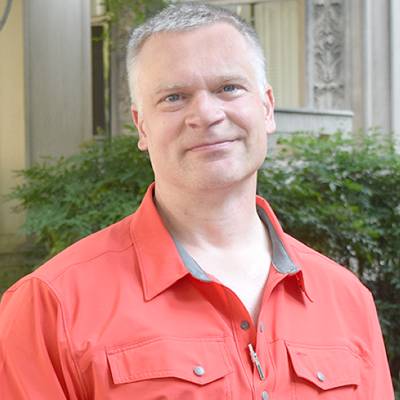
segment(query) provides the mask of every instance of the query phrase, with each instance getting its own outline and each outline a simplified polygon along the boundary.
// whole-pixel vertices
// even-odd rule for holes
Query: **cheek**
[[[162,121],[154,121],[151,125],[146,138],[147,148],[150,157],[155,163],[160,164],[171,162],[179,149],[178,142],[178,137],[172,124]]]
[[[245,97],[240,101],[232,103],[232,107],[230,107],[230,111],[231,119],[234,123],[249,133],[257,134],[261,133],[265,133],[266,129],[266,111],[264,106],[260,99],[252,97]]]
[[[151,117],[148,124],[150,129],[153,134],[154,139],[157,138],[157,142],[163,142],[168,143],[172,140],[179,135],[182,125],[182,116],[177,112],[170,112],[166,113],[154,113]]]

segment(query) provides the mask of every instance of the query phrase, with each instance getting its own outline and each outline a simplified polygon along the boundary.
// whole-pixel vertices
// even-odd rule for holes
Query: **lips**
[[[227,146],[236,141],[236,139],[228,139],[224,140],[220,140],[211,142],[205,142],[194,145],[189,147],[188,151],[198,151],[215,149],[222,148],[225,146]]]

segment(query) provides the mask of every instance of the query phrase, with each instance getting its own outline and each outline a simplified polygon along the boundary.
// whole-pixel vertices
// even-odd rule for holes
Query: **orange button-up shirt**
[[[258,213],[268,228],[272,242],[272,265],[264,293],[258,321],[254,322],[236,294],[209,276],[171,236],[164,226],[154,204],[151,186],[138,211],[121,221],[78,242],[14,285],[4,294],[0,309],[0,400],[68,399],[149,400],[173,399],[240,400],[256,399],[287,400],[339,399],[344,400],[392,400],[394,396],[380,328],[371,294],[352,273],[285,234],[265,200],[257,198]]]

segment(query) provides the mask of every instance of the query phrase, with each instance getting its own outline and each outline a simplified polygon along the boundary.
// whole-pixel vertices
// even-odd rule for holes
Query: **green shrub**
[[[28,235],[33,235],[39,245],[45,248],[47,258],[57,253],[78,239],[109,225],[129,214],[139,205],[148,185],[154,178],[147,155],[137,149],[137,138],[128,135],[117,137],[110,142],[92,142],[84,146],[79,154],[66,159],[50,160],[42,164],[37,164],[30,168],[19,172],[25,182],[14,190],[10,197],[17,199],[20,203],[22,208],[28,211],[23,231]]]
[[[390,143],[382,140],[382,135],[373,134],[365,137],[362,141],[345,137],[340,133],[330,136],[295,135],[292,139],[281,142],[280,149],[274,156],[266,161],[265,168],[259,174],[259,192],[268,199],[287,232],[342,264],[351,268],[370,289],[373,293],[376,301],[394,378],[399,376],[400,364],[400,208],[400,156],[396,154]]]
[[[389,356],[393,376],[397,378],[400,368],[400,347],[398,337],[400,330],[399,290],[400,286],[400,263],[399,259],[400,237],[400,159],[389,144],[378,140],[376,136],[367,137],[360,143],[339,134],[330,136],[318,136],[295,134],[293,138],[282,143],[276,153],[266,161],[265,167],[259,174],[259,192],[267,198],[277,213],[286,231],[309,245],[352,269],[372,291],[376,300]],[[74,157],[45,163],[20,172],[25,182],[16,188],[10,196],[20,202],[22,208],[27,210],[25,232],[35,237],[38,243],[45,247],[48,258],[78,239],[110,224],[130,213],[136,208],[153,176],[147,156],[137,150],[136,139],[131,136],[118,136],[110,142],[88,144]]]

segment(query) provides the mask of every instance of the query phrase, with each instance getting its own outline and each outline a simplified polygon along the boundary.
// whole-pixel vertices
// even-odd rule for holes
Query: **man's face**
[[[219,23],[185,32],[156,34],[148,39],[141,50],[137,64],[136,105],[132,107],[133,118],[139,132],[139,149],[148,150],[155,175],[156,183],[192,190],[226,188],[249,179],[255,179],[257,170],[264,161],[267,145],[267,134],[275,129],[273,117],[273,97],[270,89],[262,99],[256,80],[254,66],[254,56],[247,42],[237,30],[228,24]]]

